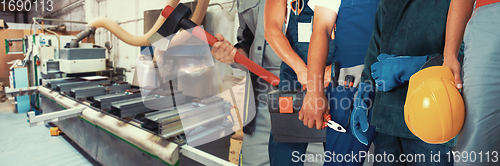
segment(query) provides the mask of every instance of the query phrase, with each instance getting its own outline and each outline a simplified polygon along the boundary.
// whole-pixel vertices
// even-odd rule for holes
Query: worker
[[[352,86],[341,77],[350,75],[354,76],[354,81],[359,82],[363,68],[364,59],[373,28],[373,22],[376,10],[378,6],[379,0],[373,0],[355,4],[355,0],[309,0],[310,7],[314,9],[314,16],[313,31],[309,47],[307,92],[299,118],[304,124],[311,128],[315,127],[321,130],[324,113],[330,114],[333,120],[343,126],[347,129],[346,133],[338,132],[326,126],[327,132],[325,151],[339,155],[353,154],[358,154],[362,151],[367,152],[375,135],[375,126],[368,126],[368,121],[364,121],[368,130],[365,134],[359,126],[355,125],[357,121],[349,121],[351,114],[351,104],[344,103],[353,103],[356,86],[360,95],[366,83],[354,84]],[[333,33],[335,34],[335,52],[332,57],[340,70],[339,76],[332,74],[335,77],[339,78],[342,84],[333,83],[338,87],[324,83],[324,69],[327,60],[329,47],[329,42]],[[324,165],[363,165],[364,157],[360,160],[325,161]],[[362,116],[366,119],[366,110],[359,110],[356,106],[354,110],[359,111],[351,116]],[[359,132],[366,135],[359,136],[360,141],[355,137]],[[323,88],[328,87],[326,96]],[[337,78],[332,81],[339,81]],[[330,109],[328,113],[328,105]]]
[[[307,84],[307,67],[306,65],[308,52],[309,42],[311,36],[314,12],[308,4],[309,0],[298,0],[288,3],[287,0],[266,1],[264,16],[265,37],[271,47],[283,61],[280,67],[280,78],[279,89],[283,91],[291,91],[305,88]],[[269,139],[269,156],[271,165],[303,165],[303,160],[293,160],[293,153],[305,154],[309,141],[305,140],[283,141],[276,141],[275,135],[271,135]],[[330,56],[328,63],[328,67],[322,67],[328,75],[326,79],[330,79],[331,68],[333,48],[333,41],[328,41],[331,49],[327,50]],[[279,120],[283,121],[287,121],[291,123],[301,123],[297,118],[298,116],[286,116]],[[296,129],[291,131],[296,135],[305,135],[308,131]],[[316,130],[314,129],[304,128],[307,130]]]
[[[212,48],[212,55],[221,62],[234,65],[234,57],[237,51],[246,56],[275,75],[279,77],[279,67],[281,60],[269,46],[265,40],[264,35],[263,14],[265,1],[253,0],[238,0],[238,16],[239,22],[238,35],[238,43],[233,46],[220,34],[216,35],[217,41]],[[268,92],[276,88],[251,72],[250,75],[253,92],[256,101],[254,107],[257,111],[254,118],[250,116],[245,116],[244,122],[252,121],[243,127],[244,132],[239,162],[241,165],[247,166],[252,165],[269,165],[268,154],[268,143],[270,132],[270,117],[267,105],[267,96]],[[251,108],[245,111],[251,112],[253,106],[248,106]]]
[[[413,1],[409,0],[381,0],[375,16],[374,28],[365,59],[362,81],[367,83],[376,88],[371,117],[371,125],[376,126],[376,136],[374,142],[376,155],[391,154],[396,157],[405,156],[401,159],[395,159],[399,162],[385,160],[373,163],[376,165],[400,165],[404,162],[414,165],[453,165],[447,158],[446,154],[450,152],[456,142],[455,138],[444,144],[431,144],[424,142],[411,133],[404,121],[404,107],[410,76],[417,72],[432,56],[443,52],[447,14],[450,0]],[[420,161],[415,160],[408,155],[421,154]],[[366,96],[362,99],[370,99],[370,96]]]
[[[460,89],[463,87],[463,95],[466,111],[465,121],[462,129],[458,136],[456,149],[460,154],[460,160],[453,160],[456,165],[499,165],[498,154],[500,150],[500,134],[497,130],[500,126],[498,119],[500,118],[500,110],[497,103],[500,101],[500,89],[496,87],[500,84],[500,79],[499,74],[496,69],[500,69],[499,65],[500,61],[500,31],[497,30],[500,25],[500,0],[452,0],[449,9],[444,50],[444,66],[449,66],[455,77],[455,85]],[[461,67],[457,58],[459,48],[463,39],[465,46],[463,72],[463,86],[461,78]],[[474,8],[474,14],[471,16]],[[471,156],[465,158],[462,156]]]

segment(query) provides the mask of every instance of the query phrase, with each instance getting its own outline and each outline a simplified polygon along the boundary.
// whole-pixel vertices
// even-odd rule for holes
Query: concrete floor
[[[18,114],[14,112],[15,108],[11,101],[7,101],[4,103],[0,103],[0,165],[28,165],[32,166],[39,165],[43,166],[48,165],[62,165],[66,166],[77,165],[79,166],[92,165],[89,161],[61,136],[50,136],[49,128],[43,125],[29,127],[27,120],[26,114]]]

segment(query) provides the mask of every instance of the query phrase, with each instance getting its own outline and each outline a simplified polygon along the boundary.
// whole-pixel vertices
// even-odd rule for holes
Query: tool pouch
[[[279,91],[275,90],[268,93],[268,107],[270,114],[272,131],[274,142],[293,143],[325,142],[326,138],[326,130],[318,130],[315,128],[309,128],[304,125],[302,121],[298,119],[298,112],[300,111],[305,95],[305,91]]]

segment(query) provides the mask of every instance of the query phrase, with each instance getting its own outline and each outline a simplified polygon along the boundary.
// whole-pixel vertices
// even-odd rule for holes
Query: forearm
[[[466,25],[471,16],[473,9],[473,7],[475,0],[452,0],[450,4],[447,21],[446,29],[446,33],[444,53],[444,59],[452,58],[456,58],[458,54],[463,38]]]
[[[270,29],[266,29],[265,36],[265,37],[267,41],[271,47],[280,58],[284,62],[288,65],[294,70],[296,71],[298,70],[302,70],[306,68],[306,64],[305,63],[291,47],[289,43],[287,38],[285,36],[281,31],[282,30],[275,30],[279,32],[272,32],[274,28],[268,28]]]
[[[307,78],[308,76],[308,82],[312,82],[307,85],[308,92],[322,92],[324,85],[324,75],[326,64],[328,54],[329,44],[328,46],[329,41],[328,34],[324,31],[313,31],[310,44],[308,55],[308,64],[307,69],[308,73]]]
[[[282,30],[282,27],[285,20],[286,10],[286,0],[276,0],[272,1],[266,1],[265,9],[264,14],[265,38],[271,47],[280,58],[295,71],[301,70],[305,70],[306,68],[305,62],[296,54],[290,45],[288,40]]]
[[[318,92],[322,93],[325,86],[324,81],[326,63],[329,51],[329,46],[330,38],[332,34],[337,15],[334,11],[320,6],[316,6],[315,13],[314,25],[309,46],[308,53],[308,63],[307,67],[308,75],[308,82],[312,81],[312,83],[307,85],[308,92]]]

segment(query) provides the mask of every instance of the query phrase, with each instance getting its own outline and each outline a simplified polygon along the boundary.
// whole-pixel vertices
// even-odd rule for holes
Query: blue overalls
[[[312,32],[312,25],[314,12],[312,10],[307,4],[309,0],[303,0],[302,3],[304,6],[300,15],[295,14],[292,10],[289,11],[290,15],[286,32],[286,36],[292,48],[307,65],[307,59],[310,36]],[[273,136],[271,133],[269,143],[269,151],[270,165],[274,166],[278,165],[295,166],[300,166],[304,164],[301,161],[295,162],[291,160],[298,160],[291,155],[295,151],[299,153],[296,156],[306,153],[308,143],[278,143],[273,141]],[[301,89],[302,85],[298,82],[296,74],[292,68],[282,61],[280,68],[280,77],[279,90],[294,90]],[[333,41],[331,41],[330,46],[329,57],[327,63],[328,65],[332,63],[333,51]],[[298,120],[295,117],[294,120]]]
[[[302,11],[300,15],[296,15],[293,11],[289,11],[290,13],[286,34],[286,36],[292,48],[307,65],[307,57],[308,53],[309,43],[310,36],[312,32],[312,25],[314,13],[312,9],[307,5],[308,0],[302,0],[304,6]],[[292,68],[285,63],[283,61],[280,67],[280,76],[279,90],[294,90],[301,89],[302,85],[298,82],[296,74]],[[327,64],[331,64],[333,55],[333,40],[330,43],[330,49]],[[308,36],[306,37],[299,37],[301,36]]]
[[[336,23],[336,30],[334,43],[335,49],[333,60],[339,63],[341,70],[339,78],[339,84],[337,87],[329,86],[326,94],[330,103],[330,113],[332,116],[332,120],[343,126],[348,131],[345,133],[338,132],[330,128],[326,128],[327,132],[325,149],[326,155],[333,154],[344,156],[341,162],[339,157],[335,156],[326,157],[323,165],[363,165],[364,158],[360,158],[360,151],[368,152],[371,143],[375,137],[375,126],[370,126],[367,132],[368,146],[361,143],[352,135],[349,121],[352,108],[353,100],[357,91],[357,83],[359,83],[366,53],[370,39],[372,35],[375,14],[380,0],[342,0]],[[355,77],[354,87],[346,88],[343,84],[345,79],[345,75],[351,75]],[[371,119],[371,113],[369,113],[368,121]],[[332,75],[334,71],[332,67]],[[331,161],[325,161],[331,159]]]

